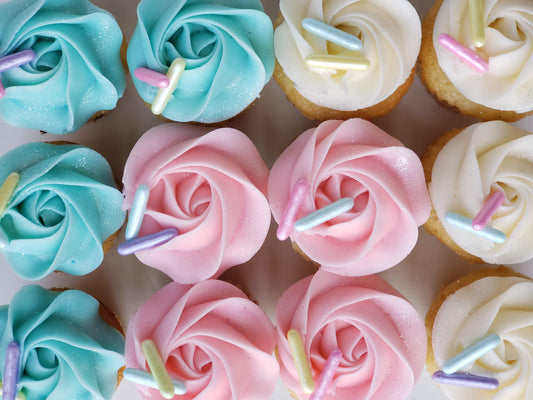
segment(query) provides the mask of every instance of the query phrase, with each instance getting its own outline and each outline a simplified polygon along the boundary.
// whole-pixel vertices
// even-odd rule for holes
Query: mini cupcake
[[[437,0],[425,18],[423,24],[422,46],[420,56],[420,76],[428,91],[441,103],[463,114],[472,116],[484,121],[500,119],[507,121],[515,121],[533,112],[533,52],[531,44],[533,37],[533,4],[529,2],[522,2],[518,5],[504,0],[484,1],[454,0]]]
[[[411,85],[415,72],[415,64],[420,50],[421,32],[420,19],[414,7],[406,0],[335,1],[311,2],[307,0],[280,0],[280,11],[274,35],[275,54],[277,62],[274,77],[289,99],[308,118],[321,120],[359,117],[370,119],[386,114],[395,107]],[[323,34],[334,28],[341,30],[333,33],[333,38]]]
[[[352,276],[371,274],[391,267],[397,264],[411,252],[418,238],[418,227],[427,220],[431,207],[420,160],[414,152],[406,148],[397,140],[366,120],[353,119],[346,121],[327,121],[301,134],[280,156],[273,165],[269,178],[268,193],[272,214],[279,225],[278,236],[282,240],[289,236],[300,252],[331,272]],[[330,216],[329,220],[308,226],[299,223],[336,204],[340,201],[349,203],[345,212]],[[297,197],[293,193],[303,181],[306,187],[301,194],[301,204],[293,214],[293,218],[288,218],[286,212]]]
[[[16,148],[0,157],[0,182],[4,183],[0,191],[1,202],[0,233],[0,250],[15,272],[25,279],[38,280],[55,271],[62,271],[74,275],[84,275],[96,269],[101,263],[105,253],[112,245],[115,232],[119,230],[125,219],[125,214],[122,210],[122,195],[116,188],[110,166],[100,154],[86,147],[71,144],[29,143]]]
[[[434,379],[440,382],[440,387],[451,400],[480,399],[530,399],[533,395],[530,383],[532,351],[531,338],[533,307],[533,281],[516,273],[509,268],[500,267],[480,270],[460,278],[441,290],[430,308],[426,320],[429,338],[428,367],[429,371],[435,374]],[[442,368],[449,372],[443,373]]]
[[[145,102],[150,104],[153,112],[173,121],[186,122],[215,123],[234,117],[246,108],[256,99],[272,75],[274,64],[272,37],[273,33],[272,22],[264,12],[260,0],[218,0],[214,1],[198,0],[142,0],[137,8],[138,22],[128,48],[127,57],[129,69],[134,76],[133,80],[139,94]],[[162,86],[157,83],[159,78],[164,79],[170,79]],[[143,79],[142,71],[149,75]],[[155,75],[155,81],[148,79]]]
[[[325,400],[365,399],[406,399],[423,370],[426,353],[426,335],[422,320],[414,308],[390,286],[376,275],[352,278],[329,273],[321,269],[314,275],[297,282],[282,295],[276,308],[276,327],[277,348],[283,382],[298,400],[308,399],[313,390],[322,390]],[[308,366],[314,383],[307,392],[303,389],[287,336],[290,331],[297,332],[301,339],[305,362]],[[331,382],[325,389],[321,384],[323,371],[331,355],[340,350],[341,356],[337,363],[338,367],[331,375]]]
[[[165,273],[179,283],[194,283],[213,277],[217,277],[228,268],[247,261],[260,249],[267,235],[271,218],[266,193],[268,169],[256,148],[249,138],[239,131],[229,128],[223,128],[210,131],[208,128],[175,124],[166,124],[151,129],[142,136],[133,148],[126,162],[123,179],[124,187],[124,208],[130,211],[129,227],[132,222],[131,209],[138,189],[142,185],[150,192],[138,232],[126,239],[141,238],[174,229],[177,234],[164,244],[134,252],[140,261]]]
[[[153,341],[168,374],[173,380],[181,382],[184,388],[179,398],[185,400],[215,398],[222,400],[261,400],[270,398],[279,375],[279,367],[273,356],[275,344],[273,325],[260,308],[247,298],[243,292],[225,281],[207,280],[192,286],[171,282],[145,302],[132,318],[126,335],[126,372],[133,370],[151,371],[147,366],[147,359],[143,350],[143,343],[149,339]],[[143,399],[164,399],[159,390],[138,384],[138,389]]]
[[[423,162],[433,207],[431,216],[425,225],[426,230],[432,234],[469,262],[501,264],[514,264],[533,258],[533,251],[530,245],[530,238],[533,233],[533,219],[529,217],[529,206],[533,190],[533,178],[529,173],[533,167],[530,155],[533,150],[533,134],[507,123],[498,121],[473,124],[465,129],[460,129],[449,132],[428,148],[423,157]]]
[[[12,355],[13,347],[20,348],[14,357],[8,355],[7,359],[17,359],[17,353],[20,367],[12,370],[3,364],[0,373],[4,390],[10,390],[24,394],[27,400],[50,399],[65,399],[110,400],[120,380],[121,369],[124,364],[124,338],[119,330],[120,326],[114,317],[97,300],[83,292],[75,290],[51,291],[36,285],[30,285],[23,288],[15,295],[10,304],[0,307],[0,360],[6,360],[7,353]],[[16,377],[15,383],[10,379]]]
[[[79,129],[89,120],[104,111],[114,109],[125,88],[125,75],[120,53],[123,37],[119,27],[112,15],[84,0],[26,0],[0,3],[0,116],[9,124],[16,127],[36,129],[56,134],[68,133]]]

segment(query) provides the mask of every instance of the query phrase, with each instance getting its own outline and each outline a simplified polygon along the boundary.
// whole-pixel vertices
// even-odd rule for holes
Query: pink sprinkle
[[[438,40],[441,45],[459,58],[472,68],[477,71],[483,74],[487,72],[489,68],[489,63],[473,51],[462,44],[447,34],[444,33],[439,35]]]
[[[504,192],[499,190],[489,195],[485,201],[483,206],[479,212],[475,217],[472,222],[472,226],[474,230],[481,230],[485,228],[500,206],[504,203],[506,198]]]
[[[5,89],[3,85],[2,84],[1,79],[0,81],[0,99],[4,97],[5,95]]]
[[[283,217],[281,220],[277,230],[277,238],[281,241],[286,240],[289,236],[293,228],[296,216],[308,190],[308,185],[307,180],[303,179],[299,179],[296,183],[293,188],[289,201],[284,211]]]
[[[309,400],[321,400],[325,394],[333,379],[342,358],[342,353],[338,348],[329,354],[328,358],[324,367],[319,377],[316,389],[315,390],[310,397]]]
[[[142,81],[159,88],[166,88],[169,86],[170,82],[169,78],[164,74],[142,67],[138,67],[134,72],[135,77]]]

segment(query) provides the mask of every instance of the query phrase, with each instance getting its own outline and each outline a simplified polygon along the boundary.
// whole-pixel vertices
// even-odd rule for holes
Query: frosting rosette
[[[529,1],[483,0],[484,11],[481,22],[484,28],[485,40],[483,47],[475,48],[472,33],[468,0],[443,0],[436,18],[433,30],[433,46],[436,52],[439,65],[449,79],[462,95],[474,102],[493,109],[513,111],[520,113],[528,112],[533,110],[533,32],[533,5]],[[488,73],[481,74],[469,67],[455,55],[444,48],[438,42],[438,36],[443,33],[448,34],[467,47],[475,50],[489,62]]]
[[[133,71],[141,67],[166,74],[173,61],[178,58],[185,60],[185,69],[162,115],[171,120],[183,122],[194,121],[205,123],[213,123],[228,119],[238,114],[254,101],[270,78],[274,67],[273,36],[272,22],[264,12],[260,0],[218,0],[214,1],[198,0],[142,0],[137,8],[138,23],[130,42],[127,55],[129,70]],[[157,87],[152,86],[133,77],[134,84],[145,102],[152,103],[158,91]]]
[[[368,400],[387,399],[406,399],[424,368],[426,352],[426,334],[423,322],[413,306],[377,275],[361,277],[344,277],[320,269],[314,276],[307,277],[290,287],[281,297],[276,308],[276,338],[282,380],[301,400],[309,398],[309,394],[305,394],[299,381],[295,365],[290,352],[287,337],[288,330],[295,330],[300,334],[313,378],[316,383],[330,353],[338,349],[342,354],[341,361],[325,394],[324,399],[346,400],[355,398]]]
[[[367,108],[377,104],[391,96],[411,75],[419,53],[421,40],[421,24],[415,8],[406,0],[280,0],[280,9],[283,21],[276,29],[274,35],[274,46],[276,59],[286,75],[294,84],[294,88],[304,97],[313,103],[331,109],[349,111]],[[337,46],[305,30],[301,25],[304,18],[313,18],[360,38],[362,42],[362,49],[358,51],[349,51],[343,47]],[[369,62],[369,67],[363,70],[344,70],[309,67],[304,59],[311,55],[336,55],[365,57]]]
[[[74,275],[84,275],[96,269],[104,258],[103,242],[122,227],[126,214],[122,211],[122,194],[116,189],[110,166],[102,156],[91,149],[79,145],[42,143],[30,143],[16,148],[0,157],[0,182],[4,182],[10,174],[17,173],[21,176],[0,220],[3,245],[0,250],[15,272],[25,279],[38,280],[55,271],[61,271]]]
[[[261,400],[269,398],[273,392],[279,375],[279,367],[273,356],[275,345],[274,328],[270,320],[258,306],[247,298],[242,291],[226,282],[215,280],[207,280],[192,286],[172,282],[148,299],[133,316],[127,332],[125,357],[127,367],[147,370],[147,364],[141,345],[144,340],[151,339],[161,355],[164,364],[170,377],[185,382],[187,392],[179,397],[185,400],[216,398],[222,400]],[[144,399],[163,399],[158,389],[137,385],[140,393]]]
[[[135,253],[140,261],[164,272],[179,283],[195,283],[211,277],[217,277],[228,268],[247,261],[260,249],[267,235],[271,217],[266,192],[268,169],[252,141],[241,132],[230,128],[212,129],[176,124],[166,124],[151,129],[142,136],[131,151],[124,169],[124,209],[130,209],[138,186],[143,184],[148,186],[150,193],[139,235],[143,236],[161,231],[168,228],[176,228],[179,234],[165,244]]]
[[[520,263],[533,257],[533,252],[528,240],[533,234],[533,219],[529,216],[531,202],[533,198],[533,177],[530,173],[532,166],[530,154],[533,148],[533,134],[507,123],[498,121],[473,124],[463,130],[445,144],[438,154],[433,166],[429,187],[434,209],[446,232],[453,241],[464,250],[488,263],[501,264]],[[505,201],[496,211],[489,224],[493,228],[503,232],[507,239],[502,243],[498,243],[452,225],[444,220],[447,212],[454,212],[468,218],[474,218],[482,208],[486,198],[496,190],[505,193]]]
[[[124,338],[121,333],[102,320],[99,314],[100,303],[88,294],[77,290],[51,291],[36,285],[29,285],[21,289],[13,298],[10,304],[0,307],[0,359],[5,360],[7,346],[14,341],[20,345],[20,373],[16,390],[23,393],[27,400],[48,400],[79,399],[96,400],[111,399],[118,383],[117,375],[124,364]],[[3,367],[0,371],[3,380],[5,374]]]
[[[111,14],[93,5],[88,0],[18,0],[0,4],[0,56],[9,56],[31,49],[36,55],[29,63],[1,72],[0,78],[6,94],[0,100],[0,115],[11,125],[26,128],[40,129],[50,133],[61,134],[77,130],[99,111],[114,109],[125,88],[125,74],[120,55],[120,50],[123,38],[119,26]]]
[[[327,121],[301,134],[280,156],[273,165],[269,178],[268,194],[273,217],[279,224],[296,182],[304,178],[308,184],[308,189],[295,219],[306,216],[342,198],[354,199],[354,205],[350,210],[319,225],[303,231],[292,230],[290,237],[303,253],[326,269],[344,275],[365,275],[386,269],[395,265],[410,253],[418,238],[418,227],[427,220],[431,207],[420,160],[415,153],[368,121],[360,119],[343,121]]]

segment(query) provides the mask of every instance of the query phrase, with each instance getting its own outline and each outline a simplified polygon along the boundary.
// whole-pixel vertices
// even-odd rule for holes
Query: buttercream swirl
[[[74,275],[84,275],[98,267],[104,258],[102,243],[122,226],[126,214],[121,210],[122,196],[116,188],[109,164],[100,154],[88,148],[77,145],[60,145],[45,143],[30,143],[16,148],[0,157],[0,183],[10,174],[15,172],[20,174],[20,180],[0,220],[0,227],[9,242],[0,250],[16,273],[25,279],[34,280],[40,279],[54,271],[61,271]]]
[[[272,22],[264,12],[260,0],[218,0],[214,1],[198,0],[142,0],[137,8],[138,22],[128,48],[128,66],[131,71],[143,67],[166,74],[173,60],[180,57],[185,60],[186,67],[172,96],[162,115],[171,120],[183,122],[194,121],[206,123],[213,123],[229,119],[242,111],[255,100],[272,75],[274,63]],[[152,104],[158,89],[133,77],[136,88],[143,100]]]
[[[221,400],[261,400],[270,398],[279,375],[279,367],[272,354],[275,346],[274,327],[264,312],[241,291],[228,283],[216,280],[207,280],[192,286],[171,282],[145,302],[132,318],[127,332],[125,357],[127,367],[146,369],[146,361],[140,344],[147,339],[153,340],[161,355],[170,377],[186,382],[187,392],[179,397],[185,400],[215,398]],[[158,390],[137,385],[142,397],[146,399],[163,399]]]
[[[472,37],[468,0],[444,0],[435,20],[433,32],[433,43],[438,59],[439,65],[453,85],[467,98],[474,102],[494,109],[514,111],[521,113],[533,110],[533,53],[533,6],[530,1],[484,0],[483,22],[486,40],[484,45],[476,51],[489,62],[489,71],[485,74],[480,74],[466,65],[456,56],[438,44],[438,34],[447,33],[466,46],[475,49]]]
[[[498,346],[462,369],[460,371],[498,379],[500,387],[496,390],[490,390],[451,385],[440,386],[450,399],[472,399],[481,400],[528,399],[533,396],[531,376],[533,353],[533,341],[531,333],[533,325],[533,281],[518,277],[498,277],[490,276],[479,279],[448,296],[437,312],[432,331],[432,347],[437,368],[441,368],[446,361],[477,340],[490,334],[497,334],[502,340]]]
[[[9,305],[0,307],[0,359],[5,360],[7,346],[12,341],[18,341],[21,351],[21,374],[16,388],[24,393],[27,400],[52,400],[75,399],[98,400],[111,399],[117,385],[117,375],[124,362],[124,337],[99,317],[99,302],[87,294],[76,290],[69,290],[61,292],[47,290],[37,285],[30,285],[21,289],[14,297]],[[0,373],[2,377],[4,372],[2,367]]]
[[[327,222],[303,232],[293,230],[290,237],[306,255],[330,271],[345,275],[365,275],[392,267],[409,254],[418,239],[418,227],[428,219],[431,206],[420,160],[416,154],[373,124],[360,118],[346,121],[328,121],[301,134],[281,155],[273,165],[269,178],[269,200],[274,218],[279,223],[295,183],[302,178],[307,180],[309,189],[297,215],[298,219],[343,197],[354,198],[355,205],[351,210]]]
[[[249,260],[261,247],[266,237],[271,219],[266,193],[268,170],[254,144],[242,132],[229,128],[213,129],[175,124],[166,124],[151,129],[142,136],[131,151],[125,166],[123,179],[125,200],[124,209],[130,209],[138,185],[145,184],[150,188],[150,194],[139,235],[143,236],[172,227],[178,229],[179,235],[163,245],[136,253],[137,257],[145,264],[161,270],[179,283],[193,283],[218,276],[226,269]]]
[[[34,61],[1,73],[0,78],[7,94],[0,101],[0,116],[13,126],[38,129],[57,134],[67,133],[77,130],[99,111],[113,109],[125,88],[125,75],[120,56],[120,50],[123,38],[119,27],[112,15],[84,0],[18,0],[0,4],[0,56],[5,56],[31,48],[36,54]]]
[[[362,109],[372,106],[386,99],[411,75],[420,49],[421,35],[421,25],[417,12],[409,2],[404,0],[280,0],[280,8],[284,21],[276,29],[274,35],[274,44],[276,59],[299,93],[315,104],[333,109],[347,111]],[[307,17],[317,19],[361,38],[364,47],[358,53],[370,61],[370,66],[365,70],[345,71],[311,68],[306,65],[305,57],[312,54],[337,54],[343,50],[304,30],[301,25],[302,20]]]
[[[297,394],[299,399],[304,400],[310,397],[302,391],[286,337],[288,330],[295,329],[301,336],[314,380],[317,380],[330,353],[337,348],[344,354],[324,399],[346,400],[351,399],[405,399],[424,368],[426,349],[426,334],[422,320],[413,307],[390,286],[376,275],[355,278],[336,275],[320,269],[317,273],[294,284],[280,298],[276,311],[278,352],[282,379],[289,389]]]
[[[486,262],[497,264],[518,263],[533,258],[533,251],[528,243],[533,233],[533,219],[530,215],[531,202],[533,198],[533,184],[531,152],[533,148],[533,134],[507,123],[499,121],[492,121],[472,125],[466,128],[447,143],[438,154],[433,167],[431,182],[429,187],[433,205],[437,215],[451,239],[470,254],[480,257]],[[490,222],[490,226],[503,232],[507,238],[504,243],[499,244],[443,222],[446,212],[454,212],[473,219],[481,209],[486,197],[494,190],[504,191],[506,198],[504,204],[500,206]]]

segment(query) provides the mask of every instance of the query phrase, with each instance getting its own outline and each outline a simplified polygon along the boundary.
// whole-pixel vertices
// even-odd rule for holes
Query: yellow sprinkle
[[[168,399],[174,398],[175,392],[174,387],[166,369],[160,354],[157,349],[153,341],[149,339],[142,341],[142,349],[152,375],[162,396]]]
[[[471,25],[472,37],[473,43],[476,48],[482,47],[485,43],[484,9],[484,5],[483,0],[469,0],[469,12]]]
[[[158,115],[162,113],[167,105],[174,91],[177,86],[182,74],[185,69],[185,60],[181,58],[176,58],[172,63],[167,73],[167,78],[168,76],[170,82],[168,87],[159,89],[155,97],[151,107],[152,114]]]
[[[311,54],[313,55],[306,56],[305,60],[308,66],[311,67],[331,69],[342,70],[364,70],[368,68],[370,64],[369,60],[363,57],[358,56],[352,57],[341,56],[333,55],[321,55]]]
[[[3,214],[20,180],[20,176],[17,172],[12,172],[6,179],[0,188],[0,216]]]
[[[295,364],[300,382],[305,393],[311,394],[314,391],[315,385],[313,380],[309,363],[306,356],[301,337],[297,331],[293,329],[288,331],[287,336],[290,351]]]

